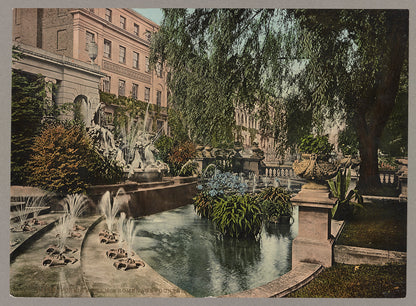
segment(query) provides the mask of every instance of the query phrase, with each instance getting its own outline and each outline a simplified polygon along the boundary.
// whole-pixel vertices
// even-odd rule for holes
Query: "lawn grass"
[[[405,297],[406,293],[406,265],[387,265],[383,266],[367,265],[359,265],[359,266],[340,264],[335,265],[326,269],[307,285],[290,294],[286,297],[322,298],[324,297],[333,298],[398,298]]]
[[[361,247],[397,251],[406,251],[407,227],[407,204],[394,201],[374,201],[364,204],[365,209],[358,210],[352,219],[347,222],[339,238],[336,243],[340,245],[345,245]]]

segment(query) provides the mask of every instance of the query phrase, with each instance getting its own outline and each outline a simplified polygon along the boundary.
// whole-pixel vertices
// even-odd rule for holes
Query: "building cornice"
[[[56,54],[37,48],[20,43],[15,42],[14,45],[18,49],[13,49],[13,52],[16,53],[21,52],[24,56],[28,56],[54,64],[74,69],[83,71],[98,77],[102,77],[107,75],[101,71],[98,65],[89,64],[63,55]]]

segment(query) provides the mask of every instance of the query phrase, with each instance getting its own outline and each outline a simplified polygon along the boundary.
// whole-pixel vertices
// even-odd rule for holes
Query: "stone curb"
[[[379,196],[363,195],[363,199],[366,200],[372,200],[389,201],[400,201],[400,199],[399,197],[395,197]]]
[[[376,249],[356,247],[351,246],[339,245],[334,245],[334,261],[338,263],[348,264],[353,265],[368,264],[377,265],[384,265],[392,263],[397,264],[406,264],[407,260],[407,253],[405,252],[393,251]]]
[[[81,271],[83,271],[83,266],[82,255],[86,238],[89,233],[94,229],[96,225],[100,223],[104,218],[103,214],[102,216],[99,216],[87,229],[81,243],[80,252],[80,259]],[[84,272],[82,272],[81,278],[82,276],[82,281],[90,296],[91,297],[92,297],[92,293],[91,293],[90,289],[87,284],[84,277]]]
[[[283,297],[292,292],[300,288],[308,283],[313,279],[323,270],[323,266],[319,264],[307,263],[301,263],[295,268],[278,278],[262,286],[244,291],[218,297],[245,298],[260,298]]]
[[[59,216],[56,220],[51,222],[38,230],[28,237],[14,248],[14,249],[10,251],[10,263],[29,246],[36,240],[42,236],[43,234],[52,229],[59,219]]]

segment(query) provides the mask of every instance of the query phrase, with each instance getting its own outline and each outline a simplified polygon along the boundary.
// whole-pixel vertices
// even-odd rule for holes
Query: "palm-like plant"
[[[327,181],[334,197],[338,198],[337,199],[336,203],[332,210],[332,218],[339,220],[344,220],[349,218],[353,215],[355,208],[363,208],[363,198],[356,189],[349,190],[351,179],[351,169],[349,168],[343,171],[339,170],[336,177],[334,181],[330,180]],[[354,201],[351,200],[354,198]]]

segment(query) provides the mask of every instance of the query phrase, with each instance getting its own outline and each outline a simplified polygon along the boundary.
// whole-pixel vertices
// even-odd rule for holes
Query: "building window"
[[[105,112],[105,121],[106,125],[110,125],[113,124],[113,114],[110,112]]]
[[[67,9],[65,8],[58,8],[58,16],[60,17],[66,15],[67,11]]]
[[[145,57],[145,72],[149,72],[150,71],[149,66],[149,57]]]
[[[139,25],[135,23],[134,24],[134,34],[137,36],[139,36]]]
[[[119,52],[119,62],[121,63],[125,63],[126,61],[126,48],[121,46],[120,45]]]
[[[112,12],[111,10],[107,8],[105,12],[105,20],[109,22],[112,22]]]
[[[126,29],[126,18],[122,16],[120,16],[120,26],[122,29]]]
[[[111,41],[109,41],[105,39],[104,40],[104,54],[103,52],[104,57],[109,58],[111,58]]]
[[[146,30],[144,35],[146,39],[150,42],[151,36],[151,32],[147,30]]]
[[[164,121],[160,120],[157,120],[157,132],[160,132],[164,127]]]
[[[161,99],[162,93],[161,91],[157,91],[157,106],[160,107],[161,107]]]
[[[138,84],[134,84],[133,82],[132,88],[132,92],[131,94],[132,98],[137,100],[138,98]]]
[[[150,88],[146,87],[145,88],[145,93],[144,100],[147,102],[151,101],[150,100]]]
[[[119,80],[119,84],[118,95],[121,96],[125,96],[125,81],[123,80]]]
[[[86,44],[85,48],[88,52],[88,44],[91,42],[95,42],[95,35],[92,33],[88,31],[86,31]]]
[[[57,50],[63,50],[67,49],[67,42],[68,42],[67,38],[67,34],[66,30],[58,30],[57,33]]]
[[[133,52],[133,68],[134,68],[138,69],[139,67],[139,53],[135,52]]]
[[[108,92],[109,94],[110,90],[111,82],[111,78],[112,77],[108,76],[104,78],[103,79],[103,90],[104,92]]]
[[[161,78],[162,76],[162,64],[158,62],[156,66],[156,72],[157,76]]]

